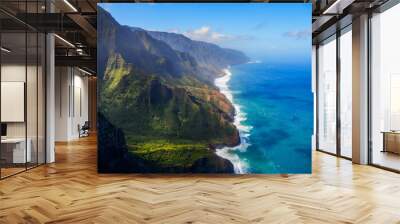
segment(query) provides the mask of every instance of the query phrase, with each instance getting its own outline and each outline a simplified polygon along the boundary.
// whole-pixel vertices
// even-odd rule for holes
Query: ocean
[[[230,160],[234,165],[235,173],[264,173],[273,174],[282,173],[286,174],[311,173],[311,139],[313,127],[313,98],[311,90],[311,66],[307,63],[277,63],[258,61],[230,67],[224,71],[226,75],[214,81],[220,90],[235,106],[236,112],[234,123],[240,132],[241,144],[235,147],[226,147],[217,149],[217,155]]]

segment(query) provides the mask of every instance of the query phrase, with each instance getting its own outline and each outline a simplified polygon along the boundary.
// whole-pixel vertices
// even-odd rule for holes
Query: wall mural
[[[185,4],[173,3],[103,3],[98,6],[98,171],[102,173],[126,172],[149,173],[311,173],[311,138],[313,126],[313,99],[311,89],[311,4],[217,3],[189,3]]]

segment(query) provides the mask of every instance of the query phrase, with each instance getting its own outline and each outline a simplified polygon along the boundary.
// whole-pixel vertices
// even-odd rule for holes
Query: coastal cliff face
[[[192,40],[188,38],[181,34],[164,32],[154,31],[150,31],[149,34],[154,38],[162,41],[166,43],[174,49],[178,51],[187,53],[193,57],[196,61],[206,77],[213,81],[217,77],[222,76],[221,70],[229,66],[248,62],[249,58],[244,54],[242,52],[231,49],[222,48],[217,45],[210,43],[199,41]]]
[[[99,7],[98,23],[99,39],[98,45],[100,54],[98,59],[99,67],[98,85],[99,97],[99,172],[204,172],[233,173],[233,166],[230,161],[219,157],[215,154],[215,146],[227,145],[232,146],[239,144],[240,140],[238,131],[232,123],[235,113],[234,108],[227,98],[212,84],[214,79],[221,73],[220,67],[226,66],[228,62],[235,64],[246,60],[245,56],[239,52],[227,49],[217,48],[220,54],[213,56],[224,62],[198,61],[200,53],[196,51],[179,51],[170,45],[165,37],[157,39],[143,29],[134,29],[120,25],[106,12]],[[216,45],[210,45],[210,52],[215,51]],[[199,44],[194,41],[193,45]]]

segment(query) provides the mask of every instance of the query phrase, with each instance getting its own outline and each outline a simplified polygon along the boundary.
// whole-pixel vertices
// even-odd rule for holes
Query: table
[[[7,163],[11,163],[18,164],[22,163],[31,162],[31,147],[32,143],[30,138],[27,139],[23,138],[4,138],[6,139],[1,139],[2,150],[1,154],[2,158],[6,160]],[[25,151],[25,148],[26,142],[28,143]]]
[[[383,151],[381,152],[389,152],[393,153],[400,154],[400,131],[384,131],[383,134]]]

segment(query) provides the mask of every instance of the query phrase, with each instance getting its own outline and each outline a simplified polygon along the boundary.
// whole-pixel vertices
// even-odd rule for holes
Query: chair
[[[79,138],[84,137],[88,137],[89,135],[90,126],[89,121],[85,121],[84,125],[81,128],[79,124],[78,126],[79,136]]]

